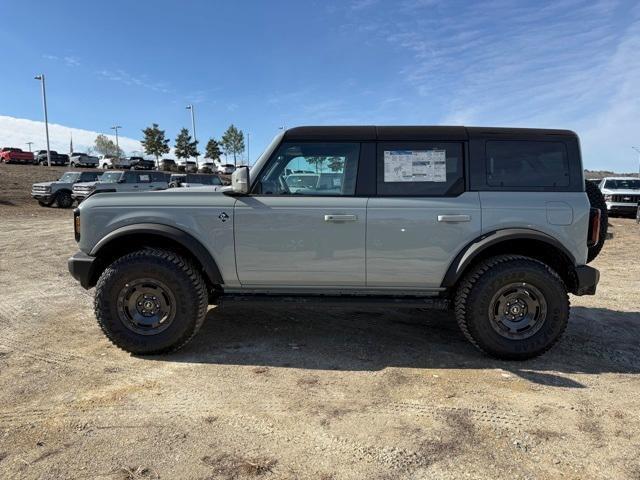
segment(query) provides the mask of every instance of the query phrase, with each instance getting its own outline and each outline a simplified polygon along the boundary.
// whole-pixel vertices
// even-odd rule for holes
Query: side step
[[[343,307],[384,307],[407,308],[425,308],[441,310],[449,309],[449,300],[445,298],[435,297],[382,296],[352,295],[296,295],[274,294],[224,294],[217,298],[218,305],[222,307],[226,304],[245,304],[250,305],[269,304],[281,304],[316,305]]]

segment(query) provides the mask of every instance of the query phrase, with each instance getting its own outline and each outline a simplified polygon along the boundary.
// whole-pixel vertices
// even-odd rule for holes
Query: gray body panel
[[[235,206],[235,236],[237,271],[241,284],[249,288],[260,285],[309,287],[318,286],[342,286],[365,287],[366,198],[336,197],[248,196],[239,198]],[[339,220],[325,219],[325,215],[345,215],[352,216],[347,220]]]
[[[81,251],[89,254],[100,239],[118,228],[139,223],[154,223],[171,226],[186,232],[207,248],[216,262],[226,284],[230,286],[239,285],[236,272],[233,233],[233,205],[236,199],[214,192],[194,192],[184,188],[179,192],[172,190],[144,193],[105,193],[90,197],[79,206],[81,217],[91,218],[90,222],[82,222],[79,246]],[[224,212],[230,217],[224,223],[217,217]]]
[[[94,195],[81,204],[80,249],[88,255],[101,238],[123,226],[154,223],[176,228],[190,235],[207,249],[219,268],[226,292],[284,292],[401,294],[432,294],[443,290],[445,276],[468,246],[488,233],[507,229],[546,234],[564,247],[576,267],[586,264],[590,205],[585,191],[469,191],[472,185],[461,195],[430,197],[375,196],[375,187],[358,196],[252,195],[229,196],[206,187],[178,189],[147,193],[119,193],[126,189],[135,190],[133,184],[104,184],[104,188],[115,188],[119,192]],[[423,129],[402,131],[392,128],[345,128],[340,138],[349,140],[354,135],[369,135],[368,140],[392,141],[410,133],[422,139]],[[293,139],[297,134],[304,140],[335,139],[336,131],[321,126],[288,132]],[[250,180],[254,181],[284,137],[280,133],[251,169]],[[441,136],[452,135],[451,141],[465,141],[466,130],[444,128],[436,131]],[[567,135],[572,132],[547,132]]]
[[[479,196],[477,192],[467,192],[457,197],[417,197],[413,198],[393,197],[383,197],[371,198],[368,203],[367,216],[367,287],[386,287],[435,288],[440,287],[442,280],[451,261],[463,247],[479,235],[481,228],[481,217]],[[438,217],[445,215],[465,215],[461,218],[449,217],[452,221],[438,221]]]
[[[576,265],[586,265],[587,253],[586,241],[588,229],[590,205],[586,193],[580,192],[479,192],[482,211],[482,233],[509,228],[522,228],[542,232],[556,239],[572,254]]]

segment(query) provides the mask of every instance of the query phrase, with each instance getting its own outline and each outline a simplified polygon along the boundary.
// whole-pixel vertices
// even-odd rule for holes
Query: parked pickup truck
[[[129,157],[130,167],[139,170],[152,170],[156,168],[156,162],[153,160],[145,159],[142,157]]]
[[[169,181],[169,188],[184,187],[194,187],[211,186],[216,187],[212,190],[216,191],[224,187],[223,183],[218,175],[197,173],[198,174],[187,173],[189,174],[171,174]]]
[[[100,327],[115,345],[134,354],[161,354],[186,346],[204,322],[208,304],[283,302],[287,305],[332,304],[451,309],[463,334],[478,349],[497,358],[519,360],[538,356],[552,347],[565,331],[569,318],[569,295],[595,295],[600,273],[588,264],[602,248],[600,229],[607,210],[593,206],[590,195],[601,195],[594,185],[585,186],[578,135],[570,131],[504,128],[335,126],[293,128],[279,134],[251,168],[241,167],[233,173],[231,187],[215,192],[209,187],[175,188],[143,195],[131,193],[95,195],[74,211],[75,238],[81,251],[69,259],[69,270],[85,289],[96,287],[94,309]],[[291,189],[286,176],[297,170],[317,170],[318,176]]]
[[[601,180],[600,189],[604,197],[609,214],[636,214],[640,200],[640,178],[628,177],[606,177]]]
[[[99,167],[103,169],[127,169],[131,168],[131,163],[129,158],[122,157],[118,158],[119,157],[105,156],[104,155],[99,157]]]
[[[74,168],[77,167],[86,167],[97,168],[99,163],[99,159],[95,156],[91,156],[85,153],[73,153],[70,157],[70,167]]]
[[[24,151],[18,148],[8,147],[3,147],[0,151],[0,162],[8,163],[14,163],[33,164],[34,159],[33,153]]]
[[[65,154],[60,154],[55,151],[51,150],[50,153],[51,161],[51,165],[65,166],[69,164],[69,156]],[[35,154],[33,163],[46,166],[48,163],[47,150],[38,150]]]
[[[54,203],[61,208],[67,208],[71,207],[73,203],[72,192],[73,185],[79,182],[96,182],[102,172],[88,171],[83,172],[66,172],[56,181],[35,183],[32,187],[31,196],[38,201],[41,206],[49,206]]]
[[[168,188],[168,175],[162,172],[152,171],[149,172],[145,171],[130,170],[126,171],[112,171],[103,173],[97,181],[77,183],[73,186],[72,194],[72,198],[80,202],[96,192],[100,191],[117,192],[140,192],[164,189]]]

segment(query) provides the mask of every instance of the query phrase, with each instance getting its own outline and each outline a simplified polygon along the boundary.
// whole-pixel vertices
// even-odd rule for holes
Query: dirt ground
[[[450,315],[418,310],[224,307],[210,309],[206,323],[193,342],[177,354],[137,359],[113,347],[98,329],[92,310],[92,291],[84,291],[68,274],[65,259],[75,251],[71,211],[39,207],[29,197],[29,183],[60,174],[44,167],[0,166],[0,478],[201,479],[457,479],[461,478],[548,479],[640,479],[640,227],[630,219],[612,219],[614,235],[594,264],[603,274],[596,297],[573,297],[570,324],[561,342],[542,358],[520,363],[491,360],[477,352],[462,336]]]

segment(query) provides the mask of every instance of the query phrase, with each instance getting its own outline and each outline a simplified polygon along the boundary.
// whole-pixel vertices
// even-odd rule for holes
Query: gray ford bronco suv
[[[83,172],[65,172],[57,181],[36,183],[32,185],[31,196],[38,201],[41,206],[50,206],[55,202],[58,207],[63,208],[69,208],[73,205],[72,190],[75,184],[85,182],[93,182],[97,181],[102,172],[88,171]]]
[[[602,248],[602,210],[592,207],[585,185],[578,137],[572,131],[496,128],[355,126],[351,127],[297,127],[279,134],[251,168],[240,168],[233,174],[231,187],[217,192],[211,188],[179,189],[142,193],[103,193],[89,197],[74,213],[74,228],[80,251],[68,260],[70,273],[87,289],[95,287],[95,313],[101,329],[116,346],[135,354],[160,354],[181,348],[193,337],[203,323],[208,305],[236,301],[411,306],[452,309],[465,336],[480,350],[499,359],[527,359],[547,351],[564,332],[569,316],[569,295],[594,295],[600,273],[586,264]],[[287,182],[287,177],[301,171],[315,174],[311,182]]]

